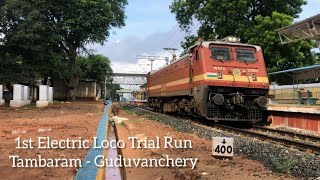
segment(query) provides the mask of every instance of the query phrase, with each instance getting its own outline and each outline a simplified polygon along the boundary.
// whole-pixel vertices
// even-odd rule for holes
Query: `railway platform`
[[[315,132],[320,133],[320,106],[311,106],[292,104],[273,104],[267,106],[268,115],[268,119],[267,121],[271,123],[272,126],[282,126],[301,129],[303,130],[307,130]]]

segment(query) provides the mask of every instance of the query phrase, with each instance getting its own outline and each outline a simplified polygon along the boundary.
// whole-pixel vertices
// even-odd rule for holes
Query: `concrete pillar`
[[[26,105],[27,105],[31,104],[30,95],[30,90],[29,86],[24,86],[24,100]]]
[[[22,100],[23,98],[23,92],[22,88],[23,90],[22,86],[24,86],[19,84],[14,84],[13,87],[13,100]]]
[[[49,103],[53,103],[53,87],[48,87],[48,99]]]
[[[48,86],[46,85],[39,85],[39,99],[40,100],[36,101],[36,106],[39,107],[45,107],[49,105],[48,96]]]
[[[3,98],[3,87],[4,86],[0,85],[0,106],[5,104],[5,102]]]
[[[24,86],[19,84],[14,84],[13,87],[13,100],[10,100],[10,107],[15,107],[13,108],[21,107],[25,105],[24,98]]]
[[[39,101],[48,101],[48,86],[46,85],[39,85]]]

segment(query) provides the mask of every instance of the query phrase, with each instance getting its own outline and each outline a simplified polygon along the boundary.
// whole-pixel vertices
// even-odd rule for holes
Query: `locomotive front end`
[[[203,116],[210,120],[221,121],[245,121],[254,122],[262,120],[262,113],[267,103],[267,99],[265,96],[267,95],[269,87],[269,83],[261,48],[258,46],[250,45],[224,40],[225,41],[201,42],[201,46],[195,49],[195,53],[199,56],[194,65],[194,97]],[[197,70],[197,65],[204,68]]]

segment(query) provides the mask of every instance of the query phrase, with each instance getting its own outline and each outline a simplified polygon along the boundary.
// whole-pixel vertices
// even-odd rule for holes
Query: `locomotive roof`
[[[225,41],[220,40],[216,40],[214,41],[204,41],[202,42],[202,46],[209,48],[209,45],[212,44],[229,45],[235,46],[239,46],[252,47],[256,49],[257,51],[261,49],[261,47],[259,46],[252,45],[241,43],[232,43]],[[181,57],[171,62],[167,65],[162,67],[157,70],[154,70],[150,71],[150,74],[153,74],[167,67],[176,62],[181,61],[179,60],[186,58],[184,57],[192,56],[189,52]],[[188,48],[190,50],[194,48],[195,47],[200,45],[200,42],[198,42],[192,46]]]
[[[259,50],[262,48],[259,46],[253,45],[242,43],[236,42],[238,43],[233,43],[221,40],[216,40],[214,41],[204,41],[202,42],[202,46],[204,46],[208,48],[209,48],[209,45],[212,44],[227,45],[236,46],[240,46],[253,47],[257,50]],[[201,42],[197,42],[197,43],[190,47],[189,46],[189,50],[194,48],[195,46],[199,46]]]
[[[169,63],[169,64],[162,67],[157,70],[154,70],[150,71],[150,74],[153,74],[167,67],[176,62],[181,61],[179,60],[186,58],[184,57],[193,56],[189,53],[188,53],[184,55]]]

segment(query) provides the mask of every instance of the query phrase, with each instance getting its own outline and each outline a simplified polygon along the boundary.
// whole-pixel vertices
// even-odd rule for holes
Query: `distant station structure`
[[[316,41],[319,48],[320,48],[320,14],[313,16],[304,20],[288,26],[282,28],[278,30],[278,31],[280,38],[282,44],[285,44],[298,41],[298,40],[307,39],[314,40]]]
[[[113,79],[112,83],[114,84],[118,84],[123,88],[130,89],[132,90],[139,89],[141,85],[145,84],[147,80],[146,79],[147,74],[131,73],[113,73],[112,75]]]
[[[269,74],[273,79],[277,81],[282,78],[286,77],[286,76],[291,78],[291,82],[289,81],[284,85],[278,85],[274,84],[270,86],[270,94],[274,95],[275,99],[280,105],[282,103],[295,104],[320,105],[320,83],[318,83],[320,75],[320,64],[304,67],[291,69],[270,73]],[[309,79],[312,83],[302,84],[298,82],[308,82]]]
[[[289,77],[286,82],[286,85],[278,85],[274,84],[270,86],[270,93],[274,98],[274,103],[269,104],[267,108],[269,114],[268,119],[273,125],[278,126],[278,125],[314,131],[320,133],[320,85],[319,81],[320,77],[320,64],[309,66],[269,73],[270,77],[283,81],[284,77]],[[320,48],[320,14],[319,14],[285,27],[278,29],[279,36],[282,44],[286,44],[305,39],[314,41],[317,43],[317,47]],[[299,84],[302,82],[306,84]]]
[[[135,73],[113,73],[112,75],[113,79],[112,83],[115,84],[119,84],[121,88],[121,90],[117,90],[117,93],[119,97],[119,101],[129,101],[135,98],[133,97],[134,92],[139,91],[141,86],[145,84],[146,84],[147,80],[146,78],[147,74]]]

